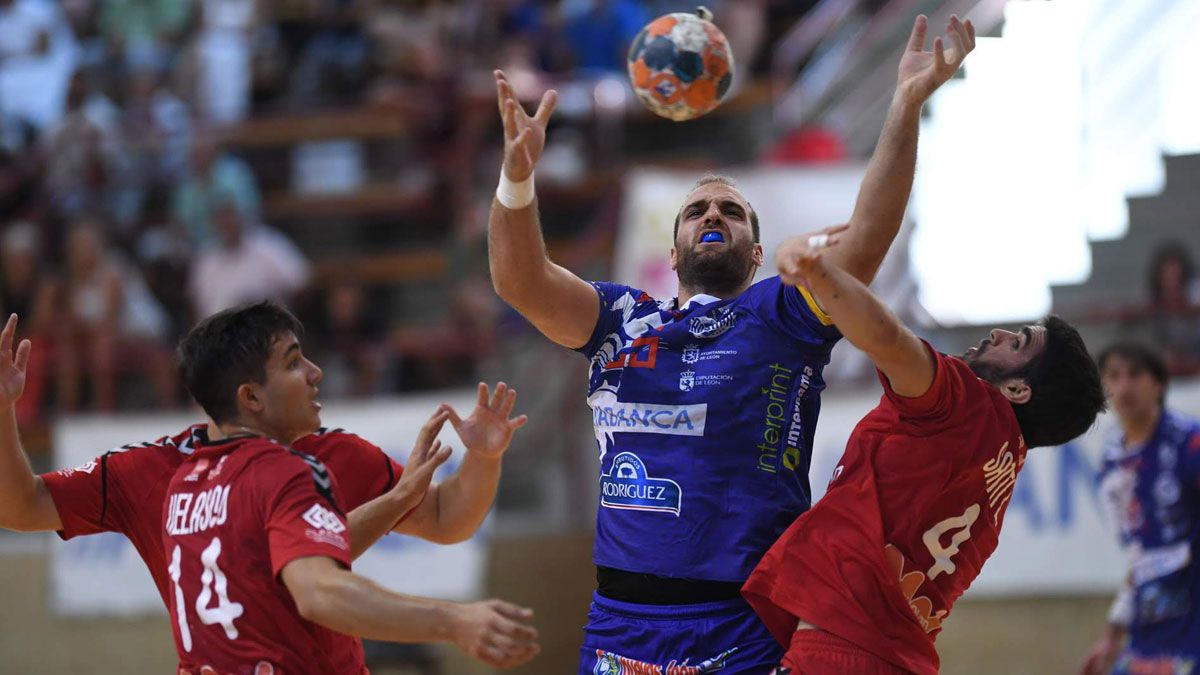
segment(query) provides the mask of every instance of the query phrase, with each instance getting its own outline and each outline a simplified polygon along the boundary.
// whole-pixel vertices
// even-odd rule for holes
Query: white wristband
[[[534,178],[533,173],[525,180],[515,183],[509,180],[502,169],[499,183],[496,193],[497,200],[506,208],[512,210],[524,209],[534,202],[535,197]]]

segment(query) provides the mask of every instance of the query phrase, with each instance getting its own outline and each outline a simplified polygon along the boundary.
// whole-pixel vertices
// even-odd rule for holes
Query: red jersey
[[[182,673],[280,674],[309,672],[359,674],[366,672],[361,652],[349,660],[343,658],[345,636],[302,618],[279,574],[287,564],[299,558],[317,556],[330,558],[349,569],[351,561],[349,534],[342,505],[336,499],[336,481],[321,462],[261,437],[233,438],[201,446],[181,463],[171,479],[164,504],[162,540],[172,587],[171,620]]]
[[[192,426],[176,435],[112,450],[77,468],[41,474],[55,504],[64,529],[57,533],[63,540],[103,532],[120,532],[129,539],[145,563],[165,604],[169,606],[167,566],[162,547],[162,507],[169,481],[180,463],[207,439],[206,424]],[[381,495],[395,485],[404,469],[378,447],[359,437],[339,429],[323,429],[294,442],[292,448],[315,457],[325,464],[339,481],[339,493],[349,511]]]
[[[798,518],[770,549],[743,587],[744,595],[777,639],[788,646],[799,619],[848,641],[904,669],[918,673],[937,673],[940,661],[932,643],[958,597],[969,587],[994,549],[1026,448],[1011,403],[993,386],[977,378],[962,360],[935,353],[936,373],[929,391],[918,399],[898,396],[881,373],[884,394],[879,405],[856,425],[824,498]]]

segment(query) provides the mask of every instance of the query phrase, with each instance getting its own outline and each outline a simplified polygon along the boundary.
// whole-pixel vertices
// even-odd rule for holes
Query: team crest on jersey
[[[701,675],[723,670],[729,657],[740,648],[736,647],[725,651],[715,657],[703,661],[695,665],[689,665],[690,658],[682,661],[673,660],[665,666],[636,660],[603,650],[596,649],[596,663],[592,671],[594,675]]]
[[[679,390],[686,392],[690,391],[694,388],[695,382],[695,371],[689,369],[681,372],[679,382]]]
[[[682,351],[681,359],[684,364],[693,364],[699,361],[700,353],[699,345],[694,343],[685,346]]]
[[[682,491],[678,483],[669,479],[652,477],[648,475],[645,465],[637,455],[629,452],[622,452],[614,458],[609,473],[601,475],[601,505],[608,508],[671,513],[678,517],[681,511]]]
[[[730,307],[726,306],[711,310],[703,315],[693,317],[688,320],[688,329],[690,334],[697,338],[714,338],[723,334],[732,328],[736,323],[737,315]]]

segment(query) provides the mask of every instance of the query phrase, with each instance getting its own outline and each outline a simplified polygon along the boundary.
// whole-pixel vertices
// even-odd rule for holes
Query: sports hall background
[[[590,555],[597,459],[584,401],[583,361],[550,345],[493,295],[486,265],[485,222],[500,163],[500,140],[491,70],[501,66],[530,104],[551,85],[562,94],[537,176],[543,227],[554,258],[586,278],[612,278],[669,294],[670,221],[694,178],[707,169],[734,174],[762,215],[765,244],[847,218],[893,87],[895,63],[917,12],[940,28],[952,12],[973,20],[985,40],[925,110],[918,175],[907,223],[876,286],[900,314],[943,351],[960,352],[993,325],[1016,326],[1052,310],[1078,323],[1095,350],[1117,336],[1150,339],[1167,353],[1176,379],[1169,403],[1200,415],[1200,140],[1200,98],[1194,88],[1198,0],[711,0],[737,59],[735,90],[719,110],[700,120],[680,125],[651,117],[628,91],[620,55],[645,20],[694,3],[651,0],[0,0],[0,312],[18,311],[36,355],[20,414],[26,446],[39,470],[76,465],[111,447],[175,432],[198,417],[173,377],[170,349],[183,330],[245,286],[286,301],[306,323],[305,349],[324,369],[325,423],[354,430],[403,459],[419,422],[442,400],[466,403],[474,381],[503,379],[520,389],[519,410],[532,418],[509,452],[495,515],[476,539],[444,551],[391,536],[358,567],[397,589],[464,599],[495,595],[535,607],[545,652],[519,673],[572,673],[593,578]],[[1099,634],[1122,565],[1090,480],[1103,428],[1064,449],[1041,449],[1018,483],[999,551],[937,640],[946,673],[1070,673]],[[0,533],[0,673],[164,673],[174,664],[169,626],[140,563],[117,537],[63,544],[52,536]],[[811,477],[820,492],[848,430],[879,393],[860,357],[843,346],[835,352]],[[370,646],[375,673],[483,673],[448,649]],[[260,262],[245,276],[212,274],[238,256]]]

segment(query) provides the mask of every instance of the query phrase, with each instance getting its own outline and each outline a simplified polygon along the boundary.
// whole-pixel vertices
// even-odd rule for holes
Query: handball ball
[[[711,111],[722,101],[732,82],[733,56],[725,36],[712,22],[712,13],[702,6],[695,14],[673,13],[662,16],[647,24],[635,38],[628,54],[628,72],[635,92],[645,106],[658,115],[677,121],[694,119]]]

